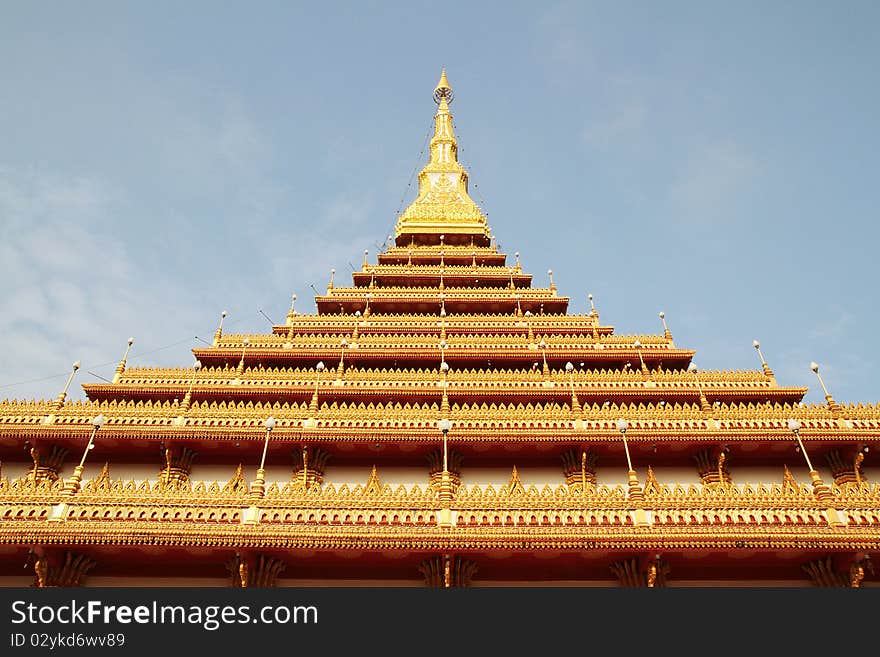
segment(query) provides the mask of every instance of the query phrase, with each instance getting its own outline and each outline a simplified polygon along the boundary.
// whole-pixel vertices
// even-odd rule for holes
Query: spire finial
[[[672,341],[672,336],[671,332],[668,327],[665,317],[665,312],[660,310],[659,315],[662,322],[664,329],[664,336],[666,340]]]
[[[762,364],[762,368],[765,375],[770,378],[775,377],[773,372],[767,363],[764,357],[760,347],[760,343],[757,339],[753,341],[753,346],[756,350],[758,354]]]
[[[228,316],[228,312],[224,309],[221,313],[220,320],[218,327],[214,334],[212,346],[218,346],[220,340],[222,336],[222,328],[224,319]]]
[[[439,106],[444,99],[447,103],[447,104],[453,101],[454,94],[447,78],[445,69],[442,69],[440,80],[434,90],[433,95],[435,101]]]
[[[840,407],[830,394],[819,372],[819,365],[815,362],[810,362],[810,368],[816,375],[823,390],[828,407],[833,415],[838,415],[840,411]]]
[[[134,342],[134,338],[130,337],[127,343],[127,347],[123,356],[114,373],[112,383],[118,383],[122,375],[125,371],[126,366],[127,362],[127,358],[130,350]]]

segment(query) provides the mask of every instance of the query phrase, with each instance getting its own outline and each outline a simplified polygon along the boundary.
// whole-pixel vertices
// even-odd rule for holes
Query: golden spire
[[[434,120],[434,134],[430,142],[430,157],[428,163],[418,175],[419,189],[417,198],[400,216],[396,229],[396,236],[423,234],[451,236],[458,235],[480,236],[484,242],[489,240],[489,231],[486,218],[473,200],[468,196],[468,175],[458,160],[458,148],[449,107],[454,95],[444,70],[432,96],[438,105]]]

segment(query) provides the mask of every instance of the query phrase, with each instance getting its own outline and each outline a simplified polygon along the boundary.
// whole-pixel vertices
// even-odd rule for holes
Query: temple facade
[[[176,368],[128,367],[126,351],[110,383],[85,383],[85,402],[66,399],[77,365],[62,393],[50,401],[0,401],[0,586],[511,586],[868,586],[880,583],[874,567],[880,552],[880,405],[839,404],[826,389],[824,405],[803,404],[806,389],[780,385],[755,341],[757,370],[704,372],[693,364],[694,351],[678,346],[662,312],[656,335],[625,335],[601,321],[592,296],[587,314],[570,314],[549,272],[549,286],[537,286],[518,259],[499,250],[483,210],[469,197],[467,173],[459,163],[450,107],[454,93],[444,73],[433,94],[437,107],[429,160],[418,176],[418,196],[398,218],[395,233],[373,261],[368,252],[349,286],[331,279],[313,314],[298,312],[293,302],[285,322],[264,334],[225,334],[222,315],[210,347],[193,349],[195,364]]]

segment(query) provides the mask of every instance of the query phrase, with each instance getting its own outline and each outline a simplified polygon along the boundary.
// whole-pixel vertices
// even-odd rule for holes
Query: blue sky
[[[561,294],[572,296],[571,312],[584,312],[591,291],[603,319],[622,333],[657,333],[662,309],[679,346],[694,348],[701,368],[758,368],[752,340],[757,337],[781,384],[810,386],[807,401],[822,401],[808,362],[816,359],[836,400],[880,401],[876,333],[880,318],[876,302],[880,150],[877,77],[879,4],[871,2],[511,3],[202,3],[3,3],[0,17],[0,397],[53,398],[74,359],[84,362],[75,383],[110,378],[130,334],[136,338],[132,364],[190,364],[196,335],[209,340],[224,308],[229,331],[266,331],[269,325],[259,311],[280,322],[295,291],[301,311],[313,310],[311,283],[324,290],[332,266],[345,276],[388,235],[407,188],[434,111],[431,92],[443,66],[457,94],[452,110],[474,198],[483,205],[504,251],[521,251],[523,265],[545,286],[550,267]]]

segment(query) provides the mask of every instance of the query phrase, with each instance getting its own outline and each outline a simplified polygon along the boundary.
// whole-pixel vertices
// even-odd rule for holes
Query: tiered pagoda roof
[[[227,334],[218,328],[212,346],[192,350],[200,368],[119,367],[112,383],[84,384],[87,401],[0,402],[0,443],[10,453],[25,444],[79,454],[96,432],[102,460],[137,460],[166,448],[168,477],[153,483],[117,481],[106,471],[74,486],[33,466],[31,479],[0,479],[0,546],[57,545],[101,555],[97,546],[183,545],[206,549],[260,548],[283,560],[288,549],[330,550],[319,562],[332,571],[332,553],[348,550],[397,550],[427,560],[455,555],[479,563],[494,551],[519,554],[525,578],[541,576],[526,560],[542,550],[560,553],[565,574],[577,569],[577,554],[599,549],[612,563],[602,566],[607,577],[626,560],[637,559],[648,583],[661,559],[688,572],[688,554],[716,554],[719,572],[748,562],[755,577],[770,577],[767,553],[780,554],[797,546],[805,560],[832,556],[855,564],[880,546],[880,489],[864,477],[865,448],[880,440],[880,407],[858,404],[804,405],[805,388],[780,386],[767,363],[755,371],[698,371],[692,366],[694,351],[676,346],[668,327],[659,335],[619,335],[597,313],[568,314],[569,297],[559,295],[550,275],[550,287],[533,287],[533,276],[496,246],[485,215],[468,194],[468,175],[459,161],[449,106],[453,93],[444,73],[434,93],[438,105],[428,164],[420,171],[418,196],[399,217],[393,243],[371,263],[367,255],[347,288],[331,280],[325,294],[316,296],[317,314],[300,314],[293,304],[284,322],[265,334]],[[515,469],[506,487],[460,483],[469,459],[498,464],[513,452],[523,465],[563,460],[558,485],[539,489],[522,485]],[[234,464],[254,464],[265,442],[270,456],[302,449],[302,483],[254,484]],[[377,465],[363,487],[340,485],[308,476],[308,449],[321,450],[320,458]],[[169,476],[182,450],[210,454],[214,462],[230,464],[230,481],[201,484]],[[395,490],[381,483],[383,457],[398,462],[429,459],[431,470],[422,484]],[[810,486],[792,479],[786,465],[799,465],[796,439],[817,462],[825,454],[834,475],[827,485],[813,469]],[[678,486],[645,466],[692,465],[704,461],[701,485]],[[776,468],[778,480],[736,484],[727,474],[730,463]],[[594,485],[594,460],[620,468],[625,485]],[[446,439],[454,464],[438,464],[439,427],[449,421]],[[97,432],[92,420],[99,414],[106,420]],[[274,418],[270,442],[266,418]]]

